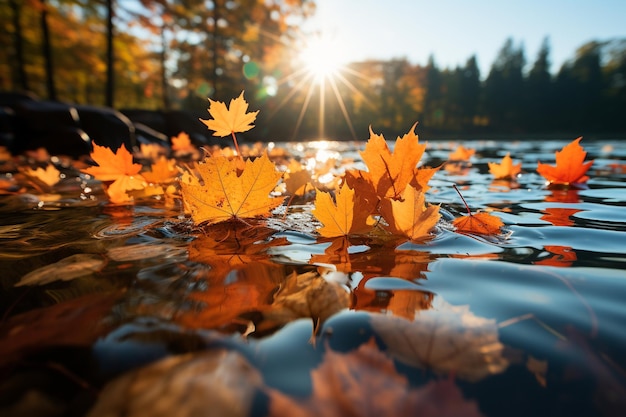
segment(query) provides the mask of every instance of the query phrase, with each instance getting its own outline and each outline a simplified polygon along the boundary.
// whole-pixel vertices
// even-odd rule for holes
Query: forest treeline
[[[31,91],[40,98],[82,104],[103,105],[119,109],[186,110],[206,117],[207,98],[226,101],[244,91],[252,109],[261,109],[255,132],[260,139],[283,140],[320,137],[365,139],[370,125],[388,135],[401,133],[418,120],[421,133],[471,135],[500,134],[610,134],[625,136],[626,124],[626,39],[594,40],[580,46],[558,70],[552,69],[549,39],[545,39],[536,57],[528,59],[522,46],[507,38],[487,74],[481,74],[474,55],[457,68],[439,68],[434,55],[424,66],[401,59],[352,63],[324,83],[302,70],[298,55],[311,35],[301,33],[302,23],[315,12],[314,0],[42,0],[2,0],[0,8],[0,91]]]

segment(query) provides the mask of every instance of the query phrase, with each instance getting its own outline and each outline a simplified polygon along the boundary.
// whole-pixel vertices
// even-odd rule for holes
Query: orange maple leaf
[[[234,219],[250,218],[270,215],[273,209],[282,204],[283,198],[268,196],[274,189],[281,175],[266,154],[252,161],[247,160],[242,171],[238,170],[239,160],[234,160],[222,157],[207,157],[203,163],[196,166],[203,184],[181,182],[181,188],[183,200],[195,223],[199,224],[204,222],[213,223]]]
[[[593,161],[584,162],[587,153],[579,143],[582,138],[581,136],[565,146],[559,151],[555,151],[556,161],[556,167],[538,162],[537,172],[551,183],[556,184],[561,184],[565,185],[585,183],[589,178],[586,173],[593,163]]]
[[[417,240],[429,236],[429,232],[437,223],[440,217],[439,210],[439,206],[433,205],[425,206],[425,194],[409,185],[408,184],[401,195],[402,200],[384,200],[381,206],[381,214],[388,224],[385,228],[393,234],[405,236],[412,240]]]
[[[215,131],[213,135],[221,137],[228,136],[236,132],[246,132],[254,127],[253,123],[259,111],[251,112],[247,112],[248,105],[243,96],[244,92],[242,91],[239,97],[235,99],[231,99],[229,108],[226,107],[225,103],[209,99],[210,105],[208,110],[213,119],[206,120],[200,119],[208,128]]]
[[[196,150],[195,146],[191,142],[189,135],[186,132],[182,131],[176,136],[171,137],[172,146],[172,150],[176,152],[191,152]]]
[[[505,225],[500,218],[485,212],[480,212],[478,213],[471,214],[457,218],[453,222],[454,227],[455,225],[457,231],[461,232],[488,235],[492,235],[500,233],[500,229]]]
[[[468,161],[475,153],[475,149],[465,148],[464,146],[460,145],[448,156],[448,160],[453,161]]]
[[[143,172],[142,175],[147,182],[153,184],[168,183],[173,181],[177,177],[179,173],[175,165],[176,161],[171,159],[167,159],[163,154],[151,165],[151,171]]]
[[[114,153],[110,148],[93,143],[93,150],[90,155],[93,160],[99,166],[94,166],[83,169],[82,172],[92,175],[95,178],[102,181],[113,181],[117,179],[121,176],[130,176],[137,175],[143,167],[139,164],[133,163],[133,156],[126,148],[124,144]]]
[[[104,146],[100,146],[94,143],[93,146],[94,149],[90,156],[98,165],[83,169],[82,172],[89,174],[101,181],[108,182],[112,181],[106,189],[107,194],[111,202],[116,203],[124,203],[130,201],[131,197],[126,193],[129,191],[145,189],[146,181],[139,173],[142,167],[141,164],[133,163],[133,159],[132,155],[126,148],[124,144],[114,153],[110,148]]]
[[[500,163],[492,162],[488,162],[489,171],[493,175],[495,179],[514,178],[521,172],[521,162],[517,164],[513,164],[513,162],[510,156],[510,153],[507,153],[503,158]]]
[[[335,196],[335,203],[329,193],[318,190],[316,195],[315,204],[315,208],[311,213],[324,225],[318,231],[322,237],[332,237],[345,236],[353,234],[365,233],[371,229],[367,222],[370,212],[362,209],[356,204],[357,200],[354,190],[344,183]]]
[[[418,137],[414,131],[417,124],[414,124],[407,134],[396,139],[393,154],[390,150],[383,136],[374,134],[370,126],[370,137],[364,151],[360,152],[363,160],[367,166],[370,174],[372,183],[377,194],[382,198],[397,198],[404,190],[407,184],[413,180],[416,167],[426,149],[426,145],[418,143]]]

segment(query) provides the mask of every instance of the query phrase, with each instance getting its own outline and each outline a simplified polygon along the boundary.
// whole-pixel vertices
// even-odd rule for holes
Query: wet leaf
[[[202,184],[189,184],[181,181],[182,194],[184,202],[196,224],[221,222],[232,219],[243,219],[270,215],[272,210],[283,203],[283,198],[269,196],[276,186],[281,174],[267,156],[263,155],[253,161],[247,160],[243,170],[240,174],[238,168],[239,161],[222,157],[207,157],[203,163],[197,165],[197,169],[202,180]]]
[[[288,195],[295,196],[303,196],[307,190],[311,190],[314,188],[311,184],[312,179],[311,174],[308,170],[301,169],[294,172],[289,172],[285,178],[286,192]]]
[[[361,155],[368,169],[374,189],[379,197],[397,198],[414,178],[414,171],[425,150],[426,145],[418,143],[418,136],[414,133],[415,123],[408,133],[396,139],[393,154],[390,150],[383,136],[374,134],[370,127],[370,137]]]
[[[556,167],[538,162],[537,172],[553,184],[561,184],[565,185],[586,183],[589,178],[586,174],[593,163],[593,161],[584,162],[587,153],[579,143],[583,137],[579,137],[564,147],[559,151],[555,151],[556,159]]]
[[[485,212],[480,212],[471,214],[454,219],[453,224],[458,232],[474,234],[491,235],[499,234],[504,224],[500,218]]]
[[[95,404],[88,414],[89,417],[175,416],[180,417],[211,416],[249,416],[256,391],[262,387],[262,378],[258,370],[252,367],[243,356],[236,352],[224,350],[211,350],[206,352],[193,353],[169,357],[134,371],[129,372],[106,385]]]
[[[34,169],[29,167],[25,168],[22,172],[28,176],[36,179],[42,182],[48,186],[53,186],[60,181],[60,173],[58,169],[52,164],[48,164],[45,169],[41,167]]]
[[[155,184],[164,184],[173,182],[177,177],[179,173],[176,167],[176,161],[165,157],[162,154],[155,162],[151,164],[150,171],[142,172],[142,176],[148,183]]]
[[[226,107],[225,103],[209,99],[210,105],[208,110],[213,119],[206,120],[200,119],[210,130],[214,130],[214,136],[225,137],[237,132],[246,132],[254,127],[253,123],[259,111],[251,112],[247,112],[248,104],[243,97],[244,93],[243,90],[237,99],[231,99],[229,108]]]
[[[432,205],[426,206],[424,193],[416,190],[408,184],[401,195],[402,200],[384,200],[381,206],[381,213],[389,225],[384,228],[393,234],[405,236],[412,240],[416,240],[428,237],[430,232],[437,223],[440,217],[439,210],[439,206]]]
[[[351,416],[406,416],[445,417],[460,416],[475,417],[481,415],[475,402],[464,399],[460,390],[449,380],[431,382],[421,387],[411,388],[406,378],[397,372],[393,362],[378,349],[372,339],[354,351],[344,354],[331,351],[326,351],[323,363],[311,373],[313,392],[310,398],[303,401],[290,398],[275,390],[269,390],[270,400],[270,417],[303,417],[326,416],[330,417]]]
[[[466,148],[460,144],[448,157],[448,161],[469,161],[471,157],[475,155],[475,149]]]
[[[420,310],[412,321],[397,317],[379,314],[372,315],[371,322],[376,332],[386,345],[391,355],[402,362],[442,374],[452,374],[470,381],[478,381],[492,374],[500,373],[508,367],[508,361],[501,355],[504,347],[498,340],[498,328],[495,320],[475,316],[467,306],[452,306],[437,296],[431,310]]]
[[[106,261],[100,255],[88,254],[75,254],[56,262],[37,269],[23,276],[18,283],[15,284],[16,287],[30,285],[43,285],[58,281],[69,281],[81,277],[89,275],[101,270]]]
[[[335,202],[329,193],[323,192],[318,190],[315,201],[315,207],[311,212],[324,226],[317,230],[321,236],[328,237],[346,236],[354,234],[365,233],[372,228],[367,222],[370,212],[361,209],[358,205],[355,191],[344,183],[335,195]]]
[[[315,271],[298,274],[294,271],[275,294],[271,309],[264,316],[268,322],[278,325],[283,325],[300,318],[311,318],[314,323],[314,335],[317,330],[329,317],[350,306],[350,297],[348,291],[342,286],[332,282],[328,282]]]
[[[495,179],[503,179],[507,178],[512,179],[516,178],[521,171],[521,162],[517,164],[513,164],[513,162],[510,156],[510,153],[507,153],[503,158],[500,163],[492,162],[488,162],[489,172],[493,175]]]

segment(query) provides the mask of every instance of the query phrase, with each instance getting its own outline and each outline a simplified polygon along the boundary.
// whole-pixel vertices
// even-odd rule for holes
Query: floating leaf
[[[450,161],[468,161],[475,153],[475,149],[467,148],[461,145],[459,145],[448,157],[449,162]]]
[[[195,223],[199,224],[204,222],[213,223],[234,219],[253,218],[259,216],[269,216],[274,208],[282,204],[283,198],[269,196],[274,189],[281,175],[266,154],[252,161],[247,159],[242,173],[238,173],[238,161],[222,157],[207,157],[203,163],[196,165],[203,184],[189,184],[181,181],[181,186],[183,199]]]
[[[579,137],[564,147],[559,151],[555,151],[556,159],[556,167],[538,162],[537,172],[553,184],[560,184],[565,185],[586,183],[589,178],[586,173],[594,162],[592,161],[584,162],[587,153],[579,143],[583,137]]]
[[[492,162],[488,162],[489,171],[493,175],[495,179],[503,179],[507,178],[512,179],[516,178],[521,171],[521,162],[517,164],[513,164],[513,162],[510,156],[510,153],[507,153],[503,158],[500,163]]]
[[[357,200],[355,196],[355,191],[346,184],[343,184],[336,194],[334,202],[330,194],[318,190],[315,201],[315,208],[311,213],[324,225],[318,231],[322,236],[327,237],[347,236],[353,234],[364,233],[371,230],[371,226],[366,223],[370,213],[360,207],[356,204]]]
[[[388,224],[385,228],[393,234],[405,236],[412,240],[417,240],[429,236],[430,232],[437,223],[440,217],[439,210],[439,206],[432,205],[426,206],[424,193],[416,190],[408,184],[401,195],[402,200],[385,200],[381,207],[381,213]]]

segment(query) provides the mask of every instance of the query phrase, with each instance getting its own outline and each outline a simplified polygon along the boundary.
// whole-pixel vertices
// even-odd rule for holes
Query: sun
[[[342,56],[340,47],[331,37],[319,35],[311,38],[307,41],[299,55],[299,59],[303,66],[305,71],[312,75],[316,81],[320,82],[333,77],[339,73],[344,67],[346,63]]]

